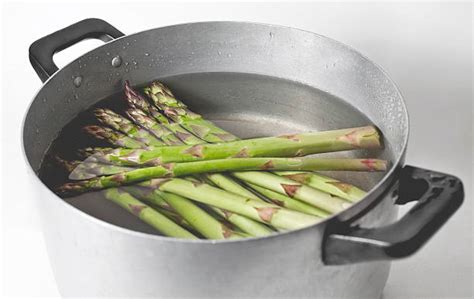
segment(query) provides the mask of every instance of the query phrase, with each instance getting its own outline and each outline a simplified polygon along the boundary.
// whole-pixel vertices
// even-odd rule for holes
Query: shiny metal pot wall
[[[33,101],[26,116],[23,131],[24,152],[33,174],[32,182],[37,189],[49,255],[61,294],[69,296],[152,296],[249,297],[298,296],[367,298],[380,296],[389,272],[389,260],[409,255],[422,246],[456,210],[463,200],[462,183],[452,176],[403,165],[408,133],[408,116],[401,96],[393,83],[379,67],[345,45],[310,32],[270,25],[229,22],[194,23],[155,29],[127,36],[102,20],[87,19],[36,41],[30,48],[30,60],[41,79],[46,82]],[[291,130],[315,130],[362,125],[371,120],[384,133],[385,150],[378,152],[360,152],[356,155],[375,155],[392,161],[392,168],[384,175],[358,175],[355,182],[367,188],[372,187],[366,198],[325,222],[303,229],[271,236],[233,241],[186,241],[134,231],[126,215],[114,225],[93,217],[99,201],[88,207],[66,202],[51,192],[36,176],[42,157],[63,126],[78,113],[97,101],[119,91],[125,79],[135,84],[142,84],[157,78],[162,79],[194,109],[217,121],[222,126],[243,137],[275,133]],[[55,53],[85,38],[98,38],[110,42],[84,55],[59,71],[51,59]],[[419,200],[407,215],[396,221],[396,203]],[[349,157],[355,153],[342,153]]]

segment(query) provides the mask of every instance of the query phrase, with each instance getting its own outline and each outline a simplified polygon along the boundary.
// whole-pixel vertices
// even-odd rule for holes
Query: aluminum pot
[[[186,24],[154,29],[127,36],[103,20],[87,19],[38,40],[30,48],[30,61],[44,84],[30,105],[23,126],[23,143],[25,155],[33,175],[32,183],[38,191],[38,200],[49,257],[61,294],[65,296],[186,297],[337,297],[369,298],[381,296],[389,272],[390,260],[405,257],[416,251],[437,231],[463,202],[463,185],[455,176],[403,165],[408,135],[408,117],[402,97],[391,79],[375,64],[352,49],[336,41],[310,32],[278,26],[235,22],[213,22]],[[344,178],[371,190],[363,200],[321,223],[302,229],[261,238],[217,241],[203,240],[191,241],[168,238],[152,234],[132,221],[128,215],[100,207],[101,199],[90,205],[64,201],[49,190],[37,176],[43,156],[63,126],[78,113],[101,99],[117,92],[125,79],[135,84],[142,84],[160,77],[195,110],[242,137],[256,136],[290,131],[330,129],[374,123],[384,134],[385,149],[378,152],[358,152],[358,156],[373,155],[392,161],[390,170],[382,175],[360,175]],[[108,42],[59,70],[52,61],[53,54],[85,38],[98,38]],[[396,221],[397,204],[418,201],[408,214]],[[349,157],[355,153],[341,153]]]

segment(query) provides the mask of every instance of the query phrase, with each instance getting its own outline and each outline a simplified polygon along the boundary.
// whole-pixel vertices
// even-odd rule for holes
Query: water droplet
[[[137,61],[132,61],[133,65],[136,65],[134,66],[138,65],[138,62]]]
[[[194,51],[193,52],[192,50],[191,55],[194,55]]]
[[[78,76],[74,78],[73,83],[76,88],[80,87],[82,83],[82,78],[83,80],[82,76]]]
[[[47,99],[45,98],[43,98],[42,101],[44,103],[46,103]]]
[[[230,54],[227,54],[227,57],[230,57],[228,58],[232,57],[232,54],[228,53]]]
[[[218,52],[219,57],[222,53],[221,51],[218,51]]]
[[[111,63],[113,67],[117,67],[116,68],[121,66],[122,62],[122,60],[120,56],[116,56],[112,59]]]
[[[40,132],[39,128],[36,128],[35,132],[38,134]]]
[[[147,56],[151,55],[148,53],[143,54],[146,56]]]
[[[128,46],[131,44],[128,42],[125,44]]]
[[[108,52],[105,54],[108,56],[110,56],[110,53]]]

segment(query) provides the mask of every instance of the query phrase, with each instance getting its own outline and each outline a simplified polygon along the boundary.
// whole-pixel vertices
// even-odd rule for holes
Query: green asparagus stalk
[[[140,184],[158,189],[164,192],[172,193],[209,205],[242,215],[263,223],[282,229],[295,229],[304,227],[319,222],[321,218],[286,209],[273,204],[257,201],[240,196],[203,183],[192,182],[182,179],[174,178],[176,179],[154,179]]]
[[[301,183],[325,192],[339,197],[347,200],[351,202],[356,202],[362,199],[366,194],[366,192],[353,185],[346,183],[340,181],[320,174],[304,172],[294,171],[278,171],[274,173],[279,175]]]
[[[84,127],[84,131],[94,137],[98,139],[104,140],[116,146],[123,147],[130,149],[138,149],[148,147],[143,142],[136,140],[124,134],[109,128],[93,125],[88,126]]]
[[[210,122],[202,118],[202,116],[189,110],[183,103],[177,100],[169,89],[159,82],[153,82],[150,86],[144,89],[144,92],[152,99],[155,106],[163,112],[166,116],[206,142],[215,143],[231,141],[237,140],[237,137],[221,129]]]
[[[280,206],[293,210],[320,217],[324,218],[330,215],[329,213],[316,207],[290,197],[268,189],[259,186],[251,183],[246,184],[257,192],[264,196],[271,202]]]
[[[120,186],[156,178],[171,177],[176,177],[201,173],[214,172],[257,170],[319,170],[322,164],[325,170],[352,170],[365,171],[377,169],[378,170],[385,170],[385,161],[381,160],[374,161],[373,164],[377,167],[365,168],[365,164],[358,159],[331,159],[309,158],[304,159],[294,158],[241,158],[239,159],[225,159],[206,161],[200,161],[184,163],[171,163],[145,168],[136,168],[127,172],[123,172],[109,176],[103,176],[65,184],[60,190],[67,193],[68,190],[74,192],[82,192]],[[330,164],[335,164],[334,169],[326,169]],[[340,164],[346,164],[345,168],[341,167]]]
[[[256,195],[242,186],[237,182],[231,178],[218,173],[208,173],[210,174],[205,174],[205,178],[213,184],[218,187],[229,192],[248,198],[259,201],[262,199]]]
[[[336,213],[350,206],[350,203],[342,199],[305,185],[286,178],[284,178],[268,172],[246,171],[248,172],[237,172],[233,173],[234,176],[242,180],[279,193],[307,203],[331,213]]]
[[[148,131],[136,125],[129,120],[122,116],[116,113],[109,109],[97,108],[94,112],[97,119],[104,124],[111,127],[116,130],[125,134],[132,138],[137,140],[147,145],[152,146],[160,146],[164,145],[164,143]]]
[[[100,158],[122,165],[154,165],[172,162],[184,162],[230,158],[271,157],[284,157],[303,156],[311,154],[365,148],[363,149],[377,148],[381,146],[379,134],[373,126],[354,128],[330,131],[297,134],[244,140],[217,144],[200,144],[191,146],[187,145],[162,147],[146,150],[118,149],[106,154]],[[371,168],[375,160],[366,159],[367,168]]]
[[[190,239],[196,239],[198,238],[175,223],[162,214],[138,200],[129,194],[113,187],[104,191],[105,198],[117,204],[142,220],[166,236]]]

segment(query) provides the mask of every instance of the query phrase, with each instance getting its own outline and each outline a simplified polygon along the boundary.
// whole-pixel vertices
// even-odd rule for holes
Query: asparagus
[[[123,147],[130,149],[146,148],[146,144],[140,141],[134,139],[122,133],[115,131],[112,129],[105,127],[98,126],[94,125],[90,125],[83,128],[85,132],[89,134],[98,139],[104,140],[116,146]]]
[[[183,103],[177,100],[169,89],[159,82],[153,82],[150,86],[144,89],[144,92],[152,99],[155,106],[163,112],[166,116],[206,142],[215,143],[231,141],[237,140],[237,137],[221,129],[210,122],[202,118],[202,116],[189,110]]]
[[[286,178],[281,177],[271,173],[254,171],[250,172],[237,172],[233,173],[234,176],[244,181],[252,183],[259,186],[302,201],[331,213],[336,213],[350,206],[350,203],[342,199],[305,185]]]
[[[220,187],[222,189],[241,196],[255,200],[259,201],[262,199],[256,195],[242,186],[233,179],[218,173],[210,173],[205,175],[206,179],[216,186]]]
[[[184,162],[230,158],[271,157],[283,157],[302,156],[319,153],[363,148],[365,149],[380,148],[381,144],[379,134],[373,126],[354,128],[330,131],[307,133],[274,137],[259,138],[216,144],[185,145],[155,148],[147,150],[139,149],[117,149],[108,153],[101,155],[101,159],[122,165],[154,165],[172,162]],[[365,159],[366,167],[371,168],[375,159]]]
[[[236,226],[236,227],[240,228],[243,232],[247,233],[251,236],[264,236],[273,233],[273,230],[262,224],[254,220],[241,215],[237,214],[211,206],[210,208],[216,213],[220,216]],[[209,180],[211,176],[219,182],[227,185],[232,184],[237,184],[240,188],[231,187],[233,190],[238,192],[231,192],[241,196],[259,201],[261,201],[261,199],[246,189],[241,186],[232,179],[222,175],[218,176],[214,174],[215,175],[205,175],[205,180]],[[202,180],[197,180],[193,178],[188,177],[187,180],[192,182],[195,184],[199,184],[203,182]],[[240,192],[240,189],[244,189],[247,193]],[[227,191],[227,189],[221,188]],[[244,196],[249,195],[251,196]]]
[[[307,183],[316,188],[327,192],[331,194],[337,195],[350,201],[356,201],[361,199],[365,194],[365,192],[349,184],[343,183],[333,179],[315,174],[299,172],[297,175],[293,174],[291,178],[298,179],[302,179]],[[154,82],[144,91],[151,96],[156,106],[161,107],[162,110],[166,110],[166,108],[182,108],[181,113],[175,113],[175,118],[181,118],[182,123],[186,121],[186,117],[181,115],[187,112],[193,115],[193,113],[188,110],[186,110],[187,106],[175,98],[169,89],[159,82]],[[354,140],[354,136],[350,134],[346,135],[346,140],[350,141]],[[209,130],[212,130],[215,126],[211,123],[207,122],[206,125],[209,126]]]
[[[185,228],[191,232],[195,233],[195,228],[193,227],[178,213],[160,196],[149,196],[149,193],[153,191],[148,188],[144,188],[137,186],[128,186],[120,188],[129,193],[133,196],[138,199],[147,201],[150,205],[169,218],[179,225]]]
[[[129,171],[119,173],[109,176],[103,176],[81,181],[69,183],[62,186],[61,191],[68,193],[67,191],[76,192],[82,192],[120,186],[156,178],[171,177],[176,177],[200,173],[233,171],[256,170],[320,170],[322,164],[325,170],[332,170],[328,165],[334,165],[334,169],[339,170],[343,169],[340,165],[346,165],[345,170],[371,171],[375,169],[380,170],[385,170],[385,161],[379,160],[373,162],[377,167],[366,168],[364,163],[357,159],[331,159],[309,158],[305,159],[293,158],[241,158],[239,159],[225,159],[206,161],[200,161],[184,163],[171,163],[145,168],[136,168]],[[82,176],[76,175],[69,178],[81,177]]]
[[[154,146],[162,146],[164,143],[157,138],[148,131],[139,127],[124,117],[116,113],[109,109],[97,108],[94,112],[97,119],[104,124],[111,127],[116,130],[125,134],[147,145]]]
[[[153,133],[153,135],[162,140],[162,145],[177,145],[182,144],[180,140],[169,130],[152,119],[143,111],[135,108],[129,108],[126,112],[129,117],[136,123],[139,124],[146,129]]]
[[[138,200],[129,194],[116,188],[104,190],[104,197],[117,204],[142,220],[165,235],[179,238],[196,239],[198,238],[188,231],[184,229],[163,215],[147,205]]]
[[[87,148],[78,149],[77,152],[77,156],[84,159],[96,154],[100,153],[102,155],[114,149],[115,148],[107,147],[85,147]]]
[[[157,108],[149,104],[146,99],[142,97],[139,93],[132,89],[128,81],[125,81],[125,93],[128,104],[136,110],[140,110],[147,116],[154,118],[163,128],[167,129],[167,131],[172,132],[175,136],[170,135],[170,141],[178,142],[180,140],[186,143],[188,140],[194,144],[203,143],[203,141],[195,136],[194,136],[184,129],[178,124],[174,123],[170,123],[168,119],[157,110]],[[167,143],[170,144],[175,144],[173,143]]]
[[[251,183],[246,184],[257,192],[264,196],[270,201],[280,206],[293,210],[320,217],[326,217],[330,215],[329,213],[325,211],[303,202],[282,194],[276,192],[259,186]]]
[[[152,109],[143,98],[130,87],[129,84],[126,84],[127,101],[131,107],[127,112],[130,118],[134,120],[135,123],[140,124],[145,128],[153,132],[163,140],[165,144],[170,145],[176,144],[179,140],[181,144],[190,144],[192,145],[205,143],[206,142],[189,133],[178,124],[170,122],[166,117],[155,111],[151,111]],[[232,213],[214,208],[214,211],[247,233],[251,234],[253,236],[261,236],[266,235],[272,232],[269,228],[251,219]],[[221,176],[220,180],[232,183],[232,179],[217,174],[213,176],[216,177]],[[180,139],[178,140],[172,139],[175,137],[167,132],[172,132]],[[154,115],[154,120],[147,115],[151,113]],[[241,187],[243,190],[248,192],[245,188]],[[155,120],[159,122],[158,124]]]
[[[72,163],[76,166],[72,168],[68,168],[69,172],[69,180],[83,180],[95,178],[99,176],[108,175],[112,175],[129,171],[135,170],[135,168],[131,167],[113,165],[109,164],[103,164],[99,162],[89,162],[73,161]]]
[[[263,223],[282,229],[295,229],[304,227],[318,222],[321,218],[286,209],[273,204],[258,201],[246,198],[217,188],[204,183],[191,182],[183,179],[176,178],[172,179],[154,179],[140,184],[161,190],[161,191],[175,194],[209,205],[242,215]]]
[[[182,217],[195,229],[206,238],[213,239],[241,238],[242,236],[235,232],[230,228],[217,220],[186,198],[174,194],[163,192],[157,189],[143,188],[134,186],[125,188],[131,193],[144,200],[154,203],[164,201],[175,211]]]
[[[367,193],[353,185],[346,183],[340,181],[329,177],[314,173],[303,172],[295,171],[278,171],[274,173],[279,175],[301,183],[325,192],[339,197],[347,200],[351,202],[356,202],[363,198]]]

